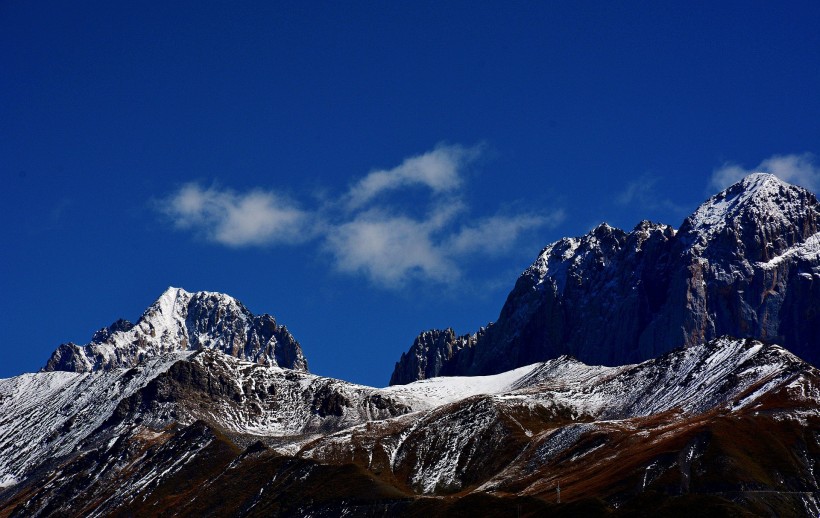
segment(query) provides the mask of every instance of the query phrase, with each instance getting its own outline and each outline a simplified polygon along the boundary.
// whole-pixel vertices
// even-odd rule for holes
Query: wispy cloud
[[[477,158],[481,152],[481,145],[467,148],[457,145],[446,145],[440,144],[435,149],[423,154],[405,159],[399,166],[388,170],[377,170],[371,172],[352,186],[347,195],[347,203],[350,208],[358,208],[384,192],[415,185],[423,185],[435,192],[445,192],[454,190],[462,184],[462,171],[464,166]]]
[[[60,223],[66,213],[73,203],[70,198],[63,197],[53,206],[50,212],[51,219],[52,223]]]
[[[565,218],[565,213],[563,209],[559,208],[548,214],[541,214],[529,213],[510,215],[498,215],[483,219],[474,224],[468,224],[449,237],[446,249],[455,254],[468,254],[479,252],[491,255],[499,255],[505,253],[516,244],[522,233],[537,228],[558,226]]]
[[[460,216],[463,206],[450,204],[438,206],[424,218],[415,219],[406,215],[391,215],[378,208],[361,214],[353,220],[340,225],[327,235],[325,247],[336,259],[337,265],[341,271],[363,273],[376,282],[390,287],[402,286],[407,280],[422,278],[440,282],[458,281],[462,273],[459,266],[465,258],[478,254],[497,256],[507,253],[517,243],[524,232],[538,228],[555,226],[564,219],[564,211],[559,209],[547,215],[532,214],[498,215],[482,219],[476,223],[457,224],[454,220]]]
[[[439,145],[430,152],[408,158],[394,169],[373,171],[351,185],[348,191],[335,197],[327,196],[310,208],[304,208],[292,199],[273,192],[259,189],[244,193],[212,186],[206,189],[195,183],[184,185],[175,193],[157,202],[157,208],[171,219],[176,228],[193,232],[216,243],[230,247],[287,245],[314,243],[331,258],[337,271],[365,276],[375,284],[390,288],[400,287],[410,280],[425,280],[437,283],[452,283],[462,277],[464,263],[477,254],[497,256],[509,252],[525,233],[559,224],[565,216],[562,209],[499,214],[471,220],[470,209],[462,197],[465,168],[481,155],[481,146]],[[410,207],[397,202],[405,189],[423,186],[429,190],[426,202]]]
[[[714,171],[711,178],[711,187],[719,189],[723,189],[739,181],[750,173],[757,172],[767,172],[775,175],[784,181],[799,185],[815,192],[820,188],[820,165],[815,164],[816,157],[810,153],[801,154],[774,155],[764,160],[756,167],[747,169],[738,164],[730,162],[725,163]]]
[[[646,174],[627,184],[626,188],[615,197],[615,202],[620,205],[638,205],[644,209],[653,210],[662,210],[668,212],[674,216],[685,213],[686,208],[661,195],[658,188],[659,177]]]
[[[326,249],[335,257],[337,266],[341,271],[362,273],[378,284],[390,287],[402,286],[407,280],[421,278],[445,283],[460,277],[460,271],[433,234],[441,229],[441,223],[435,215],[423,220],[418,220],[405,216],[391,216],[374,210],[357,216],[354,220],[340,224],[326,236]]]
[[[231,247],[271,244],[303,242],[311,237],[311,214],[300,209],[293,201],[269,191],[255,190],[240,194],[229,189],[221,190],[213,186],[206,189],[195,183],[190,183],[183,186],[173,195],[157,202],[157,208],[171,218],[177,228],[192,230],[210,240]]]
[[[655,187],[658,181],[658,178],[645,175],[640,178],[627,184],[626,188],[616,197],[616,202],[621,205],[629,205],[635,203],[645,204],[648,200],[653,203],[656,197]]]

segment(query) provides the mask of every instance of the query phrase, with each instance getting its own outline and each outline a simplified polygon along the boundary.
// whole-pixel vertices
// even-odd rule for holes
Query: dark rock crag
[[[479,375],[495,373],[568,354],[590,364],[618,365],[642,361],[681,346],[691,346],[723,335],[777,342],[813,364],[820,364],[820,206],[814,194],[767,174],[755,173],[707,200],[675,230],[670,226],[642,221],[630,233],[602,224],[581,238],[565,238],[547,246],[517,281],[495,322],[469,342],[451,332],[433,331],[421,335],[396,365],[391,382],[398,384],[441,375]]]

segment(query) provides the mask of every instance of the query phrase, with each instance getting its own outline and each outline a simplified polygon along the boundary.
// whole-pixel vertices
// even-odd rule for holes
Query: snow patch
[[[793,246],[778,256],[773,258],[767,262],[761,262],[755,263],[755,266],[766,270],[775,268],[787,260],[798,259],[806,261],[816,261],[820,260],[820,232],[811,236],[802,243]],[[813,275],[809,273],[802,273],[801,275],[811,280]]]
[[[20,482],[15,477],[9,474],[0,475],[0,489],[5,488],[11,487],[18,484]]]
[[[516,382],[529,374],[543,364],[537,363],[494,375],[482,376],[438,377],[418,381],[405,385],[395,385],[380,390],[386,393],[424,404],[428,409],[477,395],[492,395],[510,390]]]

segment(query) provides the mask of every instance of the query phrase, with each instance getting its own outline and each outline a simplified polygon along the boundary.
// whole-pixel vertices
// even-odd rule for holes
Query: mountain
[[[820,501],[820,372],[781,347],[756,341],[724,338],[676,351],[639,364],[614,367],[589,366],[567,356],[485,377],[441,377],[378,390],[288,369],[248,362],[214,349],[162,354],[132,367],[83,372],[39,372],[0,381],[0,516],[113,516],[154,515],[161,511],[175,515],[316,516],[518,515],[625,516],[642,509],[738,515],[817,515]]]
[[[423,332],[396,366],[389,388],[374,388],[311,374],[297,341],[269,315],[255,316],[229,295],[169,288],[134,324],[121,319],[95,333],[89,345],[61,344],[41,372],[0,380],[0,516],[423,516],[641,516],[645,515],[818,516],[820,506],[820,371],[800,357],[817,362],[820,253],[817,200],[812,194],[767,175],[753,175],[708,200],[677,229],[644,221],[629,233],[603,224],[581,238],[563,239],[547,247],[517,281],[497,322],[466,336],[450,330]]]
[[[562,239],[547,246],[519,278],[501,310],[498,320],[470,338],[434,331],[421,335],[397,363],[390,382],[396,385],[439,375],[470,375],[494,373],[567,354],[591,364],[618,365],[646,360],[681,346],[692,346],[723,335],[777,342],[810,362],[820,364],[820,205],[814,193],[759,172],[749,176],[703,203],[677,230],[666,225],[642,221],[629,233],[602,223],[583,237]]]
[[[216,349],[244,360],[306,371],[307,363],[299,344],[284,326],[278,325],[271,315],[255,316],[237,300],[225,294],[210,292],[190,293],[182,289],[170,287],[142,315],[135,325],[122,319],[94,333],[91,343],[82,346],[71,343],[61,344],[51,356],[43,370],[83,372],[135,366],[145,359],[168,353],[204,349]]]

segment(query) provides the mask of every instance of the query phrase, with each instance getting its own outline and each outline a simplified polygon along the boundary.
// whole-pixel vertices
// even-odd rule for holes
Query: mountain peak
[[[252,315],[238,300],[224,293],[204,291],[189,292],[182,288],[169,287],[162,294],[143,314],[137,323],[138,325],[144,321],[150,321],[155,325],[160,325],[164,328],[170,328],[178,325],[185,320],[190,304],[200,305],[205,304],[212,307],[222,307],[228,312],[247,317]]]
[[[607,234],[612,232],[615,228],[610,225],[606,222],[601,222],[588,233],[593,235],[602,234]]]
[[[734,185],[739,185],[748,190],[756,190],[761,188],[765,188],[773,186],[790,186],[792,185],[782,180],[774,174],[763,172],[753,172],[746,176]]]
[[[171,352],[204,349],[217,349],[231,355],[250,361],[300,370],[307,370],[307,364],[299,344],[284,326],[278,325],[273,317],[267,314],[256,316],[237,300],[223,293],[202,291],[192,293],[181,288],[169,287],[142,315],[135,325],[122,319],[95,333],[91,343],[81,346],[74,344],[63,344],[53,353],[44,370],[65,370],[83,372],[133,366],[146,358]]]
[[[704,250],[708,242],[713,252],[736,251],[750,261],[765,261],[816,233],[820,216],[820,206],[815,195],[804,188],[792,185],[769,173],[753,173],[707,200],[692,214],[684,220],[679,233],[696,250]]]
[[[181,288],[170,286],[159,296],[156,302],[165,305],[166,307],[181,297],[185,298],[190,297],[191,293]]]
[[[788,210],[795,204],[799,205],[801,200],[814,197],[810,192],[801,187],[790,184],[772,174],[759,172],[750,174],[704,202],[690,217],[696,223],[702,226],[716,225],[749,210],[756,212],[767,211],[767,215]]]

